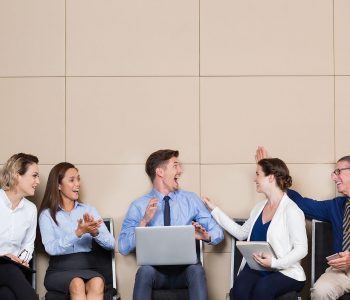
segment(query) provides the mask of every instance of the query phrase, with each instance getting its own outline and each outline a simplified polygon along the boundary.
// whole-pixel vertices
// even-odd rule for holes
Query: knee
[[[70,294],[85,294],[85,285],[84,281],[80,278],[76,277],[75,279],[74,277],[70,283],[69,288]]]
[[[205,272],[203,266],[199,264],[194,264],[196,265],[191,265],[187,267],[187,275],[188,277],[201,278],[205,278]]]
[[[310,289],[311,293],[311,299],[324,299],[339,298],[336,296],[340,293],[338,285],[334,285],[332,281],[328,280],[327,281],[325,276],[321,276],[318,281],[314,284],[314,287]]]
[[[156,273],[154,267],[150,266],[142,266],[138,268],[136,275],[136,280],[147,281],[153,281],[154,277]]]
[[[191,265],[187,267],[186,272],[186,277],[187,283],[189,287],[194,286],[206,286],[206,280],[204,268],[203,269],[202,265],[196,264],[198,265]]]
[[[326,285],[322,286],[316,286],[310,289],[311,293],[311,299],[329,299],[333,298],[333,289],[330,288]]]
[[[101,277],[95,277],[91,279],[90,279],[87,284],[87,288],[88,292],[91,292],[95,294],[102,294],[104,291],[104,282]]]

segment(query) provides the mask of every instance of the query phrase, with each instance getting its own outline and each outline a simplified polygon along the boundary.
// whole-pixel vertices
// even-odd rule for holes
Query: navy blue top
[[[250,238],[250,241],[267,241],[267,231],[271,222],[272,221],[266,222],[268,223],[263,224],[262,217],[262,213],[261,213],[255,223],[252,230]]]
[[[345,209],[345,203],[348,199],[344,196],[322,201],[317,201],[309,198],[305,198],[297,192],[293,190],[288,190],[287,193],[288,197],[292,199],[299,207],[304,213],[307,218],[317,219],[318,220],[328,222],[332,224],[333,242],[333,252],[342,252],[343,230],[343,220]]]
[[[271,222],[271,219],[270,221],[263,224],[262,217],[262,211],[261,213],[257,219],[253,227],[250,238],[250,241],[267,241],[267,231]],[[268,275],[274,272],[270,271],[258,271],[264,276]]]

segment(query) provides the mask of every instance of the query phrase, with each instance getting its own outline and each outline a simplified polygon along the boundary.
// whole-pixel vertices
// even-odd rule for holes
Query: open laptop
[[[197,261],[194,226],[190,225],[186,225],[182,226],[162,226],[140,227],[136,227],[136,249],[137,265],[182,265],[195,264]]]

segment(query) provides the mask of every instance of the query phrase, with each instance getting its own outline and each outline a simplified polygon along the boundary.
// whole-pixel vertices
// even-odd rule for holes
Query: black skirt
[[[103,276],[97,272],[95,258],[91,252],[82,253],[76,253],[64,255],[50,257],[49,266],[46,272],[44,283],[45,288],[49,291],[56,291],[61,293],[68,294],[69,292],[69,286],[72,279],[78,277],[86,281],[95,277],[100,277],[104,280]]]

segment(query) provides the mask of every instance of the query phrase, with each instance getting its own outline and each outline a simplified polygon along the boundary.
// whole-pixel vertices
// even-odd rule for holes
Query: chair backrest
[[[311,265],[311,288],[317,280],[325,271],[328,266],[326,260],[326,256],[333,254],[332,245],[332,225],[329,223],[316,220],[312,220],[312,254],[311,260],[312,258]]]
[[[237,240],[233,237],[232,236],[231,257],[231,268],[230,275],[231,273],[230,280],[230,287],[232,288],[235,280],[238,274],[239,268],[241,264],[243,258],[242,255],[236,246],[236,242]],[[234,221],[240,225],[243,225],[246,220],[247,219],[236,219],[235,217]]]
[[[196,240],[196,251],[198,260],[200,261],[203,266],[203,258],[204,260],[203,253],[203,241],[201,240]]]
[[[33,251],[31,262],[30,260],[29,265],[33,270],[36,270],[36,254],[34,249],[34,253]],[[32,272],[30,282],[32,287],[33,287],[34,290],[36,290],[36,273],[37,272],[33,273]]]
[[[116,281],[115,258],[115,254],[114,250],[108,250],[104,249],[98,245],[94,240],[92,246],[92,251],[96,257],[98,268],[98,272],[102,274],[105,279],[105,283],[107,290],[116,290]],[[113,218],[104,218],[103,220],[107,228],[114,237]]]

